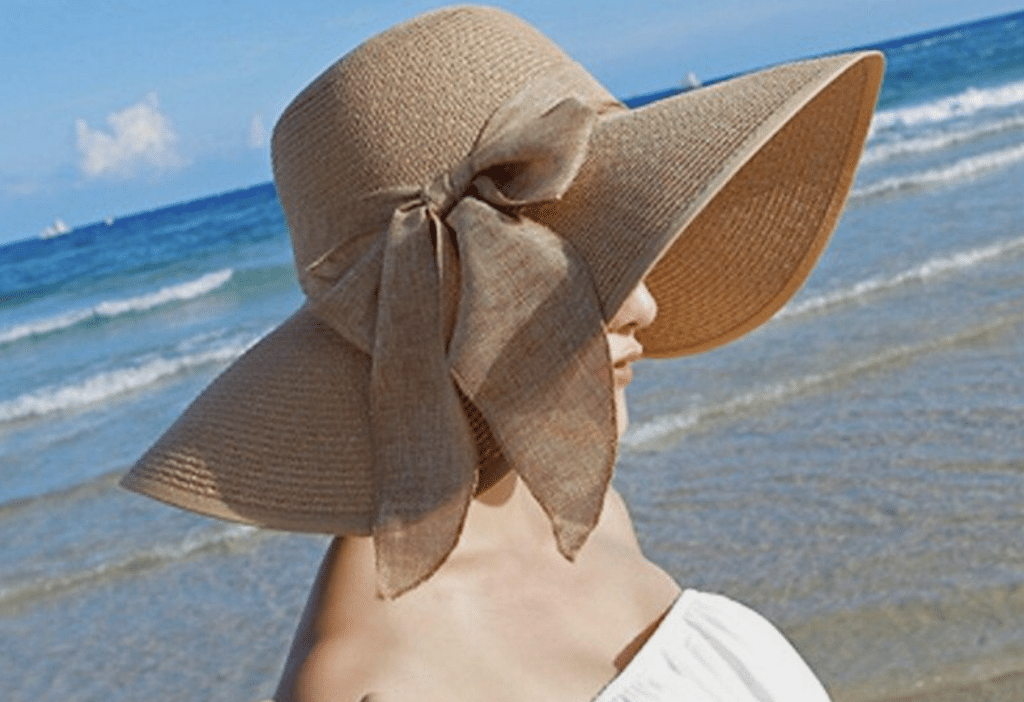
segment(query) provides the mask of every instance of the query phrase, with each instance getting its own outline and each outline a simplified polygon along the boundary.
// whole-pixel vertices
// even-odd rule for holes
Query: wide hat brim
[[[646,279],[659,305],[658,319],[641,337],[650,356],[675,356],[703,351],[730,341],[767,320],[791,297],[812,269],[836,223],[850,189],[881,82],[884,61],[879,53],[868,52],[823,58],[769,69],[632,110],[603,115],[592,135],[587,158],[573,186],[561,200],[527,208],[522,212],[569,240],[589,266],[608,320],[636,285]],[[121,483],[130,490],[207,515],[275,529],[336,534],[371,534],[376,507],[373,449],[368,417],[370,358],[303,307],[224,371],[138,462]]]
[[[647,356],[670,357],[703,352],[734,340],[768,320],[791,298],[808,276],[832,234],[846,202],[869,129],[884,71],[884,58],[879,52],[859,52],[782,65],[603,118],[592,138],[587,162],[563,201],[541,205],[528,213],[572,241],[592,267],[606,315],[609,320],[636,285],[644,279],[658,303],[658,318],[640,335]]]

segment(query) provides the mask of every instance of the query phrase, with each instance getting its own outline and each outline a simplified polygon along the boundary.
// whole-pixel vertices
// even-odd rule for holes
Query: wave
[[[5,502],[0,502],[0,520],[7,519],[33,509],[51,509],[56,513],[69,504],[81,499],[93,497],[116,490],[119,481],[126,471],[127,467],[120,467],[73,485],[53,489],[47,492],[21,497],[15,497]]]
[[[30,337],[35,337],[65,330],[81,323],[97,319],[110,318],[133,313],[144,312],[169,303],[187,301],[201,297],[223,286],[230,280],[234,273],[232,269],[223,269],[180,284],[165,287],[153,292],[130,298],[102,301],[87,309],[73,311],[50,317],[32,321],[0,331],[0,345],[4,345]]]
[[[173,358],[157,358],[137,366],[102,372],[77,383],[43,388],[0,403],[0,423],[19,421],[65,411],[75,410],[141,389],[183,372],[207,365],[232,361],[246,351],[255,341],[243,343],[233,343],[198,353],[184,355]]]
[[[1002,318],[969,328],[958,333],[914,345],[898,346],[867,358],[844,365],[826,372],[811,374],[786,381],[763,386],[716,404],[692,407],[684,411],[668,414],[630,428],[620,440],[623,447],[639,451],[656,449],[658,443],[668,438],[693,432],[709,422],[756,410],[761,407],[775,405],[822,388],[828,388],[839,382],[929,353],[972,341],[1024,320],[1024,314],[1013,317]]]
[[[878,292],[900,287],[911,282],[923,282],[931,278],[966,269],[1001,257],[1018,249],[1024,248],[1024,236],[969,250],[936,257],[914,267],[892,275],[875,277],[860,281],[852,286],[832,291],[803,300],[799,300],[786,306],[776,315],[775,319],[782,319],[825,310],[837,305],[857,300]]]
[[[989,172],[1000,170],[1024,161],[1024,144],[1020,144],[1003,149],[965,158],[948,165],[904,175],[889,177],[856,189],[851,194],[851,200],[861,200],[903,192],[916,191],[933,187],[947,186],[975,178]]]
[[[948,96],[932,101],[911,106],[879,111],[873,119],[871,130],[873,135],[879,131],[901,126],[912,127],[949,121],[954,119],[972,116],[986,110],[1010,107],[1024,103],[1024,80],[999,86],[988,88],[977,88],[971,87],[955,95]]]
[[[265,533],[253,526],[235,524],[225,527],[191,534],[178,543],[152,545],[144,550],[126,555],[120,559],[102,562],[94,566],[56,575],[32,578],[0,587],[0,607],[24,601],[53,595],[90,582],[113,579],[121,575],[131,574],[221,548],[227,548],[254,540]]]
[[[975,141],[981,138],[1024,127],[1024,114],[968,129],[890,142],[869,147],[864,153],[860,161],[861,165],[868,165],[904,156],[924,154]]]

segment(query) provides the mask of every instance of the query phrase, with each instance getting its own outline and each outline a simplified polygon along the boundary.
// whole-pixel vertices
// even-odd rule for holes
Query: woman
[[[639,551],[626,509],[610,484],[618,437],[625,425],[624,386],[639,355],[676,356],[718,347],[764,322],[789,299],[811,270],[840,215],[866,135],[883,70],[879,54],[861,53],[787,65],[630,111],[536,30],[499,10],[463,7],[432,12],[375,36],[330,67],[295,99],[278,122],[273,141],[275,181],[287,217],[306,305],[217,378],[123,481],[128,488],[206,514],[273,528],[336,534],[312,591],[276,700],[798,700],[825,700],[826,694],[794,650],[760,617],[726,598],[681,589]]]

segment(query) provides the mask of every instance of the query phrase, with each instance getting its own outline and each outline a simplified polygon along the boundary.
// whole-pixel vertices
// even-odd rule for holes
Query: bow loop
[[[583,163],[589,138],[597,119],[595,111],[574,98],[566,98],[540,112],[542,104],[522,105],[513,100],[495,115],[499,118],[489,122],[473,155],[477,175],[473,182],[482,199],[498,206],[518,206],[558,199],[567,191]],[[525,118],[530,107],[539,113]]]

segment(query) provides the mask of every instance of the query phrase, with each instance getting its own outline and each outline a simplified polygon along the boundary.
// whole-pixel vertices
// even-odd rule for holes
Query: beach
[[[891,702],[999,702],[1024,699],[1024,673],[1018,672],[1005,675],[969,686],[959,687],[927,693],[918,694],[896,698]]]
[[[627,394],[632,422],[621,443],[614,483],[630,507],[643,549],[684,587],[723,593],[760,611],[790,638],[838,702],[1007,702],[1024,699],[1024,193],[1024,12],[885,44],[889,73],[847,211],[818,269],[788,306],[756,333],[711,354],[638,364]],[[0,535],[0,697],[7,701],[258,700],[270,696],[328,537],[271,532],[196,516],[126,492],[116,482],[208,382],[301,305],[285,225],[273,185],[264,184],[0,247]]]

